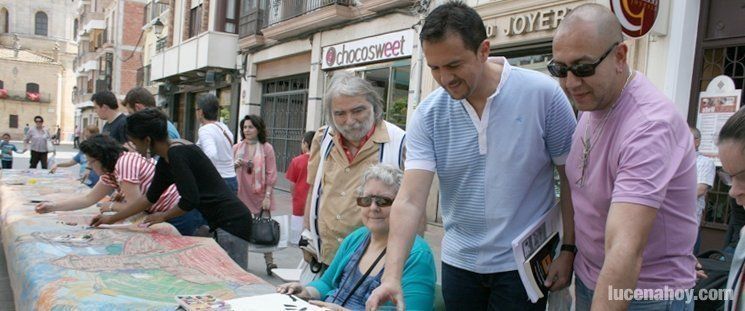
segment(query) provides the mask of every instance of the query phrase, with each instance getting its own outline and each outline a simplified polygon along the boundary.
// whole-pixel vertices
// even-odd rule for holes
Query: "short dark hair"
[[[146,107],[155,107],[156,105],[154,96],[148,90],[143,87],[138,86],[128,91],[122,103],[126,107],[130,106],[133,110],[135,104],[139,103]]]
[[[205,94],[200,97],[197,102],[198,107],[202,112],[205,119],[213,121],[217,119],[218,112],[220,107],[219,102],[216,96],[212,94]]]
[[[311,148],[313,140],[314,137],[316,132],[314,131],[307,131],[306,133],[305,131],[303,138],[303,142],[307,144],[309,149]]]
[[[94,104],[100,107],[105,106],[109,107],[110,109],[114,110],[118,109],[118,105],[116,97],[112,92],[106,90],[100,91],[92,95],[91,100]]]
[[[44,121],[43,117],[42,117],[38,115],[34,117],[34,121],[39,120],[41,120],[43,123]]]
[[[258,140],[261,144],[266,143],[267,139],[266,127],[264,121],[260,116],[251,114],[253,115],[246,115],[240,122],[240,132],[242,139],[245,139],[245,135],[243,132],[243,127],[246,121],[250,121],[257,130],[258,134],[257,135]]]
[[[481,16],[472,8],[461,1],[451,1],[435,8],[426,18],[420,33],[420,41],[439,42],[443,40],[450,33],[458,34],[467,49],[477,52],[480,45],[486,38],[486,30]]]
[[[107,135],[97,134],[90,137],[86,140],[80,143],[80,151],[84,153],[89,158],[95,159],[101,163],[102,168],[106,173],[110,173],[114,172],[115,166],[117,161],[121,155],[127,150],[115,140]]]
[[[721,143],[727,140],[732,140],[738,143],[745,145],[745,110],[740,109],[726,121],[719,132],[718,143]]]
[[[156,108],[146,108],[127,117],[126,129],[128,137],[139,139],[144,139],[145,137],[149,137],[154,141],[166,141],[168,138],[167,123],[167,119],[166,115]]]

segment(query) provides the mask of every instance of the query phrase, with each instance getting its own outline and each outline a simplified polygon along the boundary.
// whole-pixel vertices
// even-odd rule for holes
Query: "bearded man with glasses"
[[[553,59],[548,66],[549,72],[560,79],[560,84],[580,112],[580,117],[566,164],[566,173],[570,183],[574,210],[575,236],[578,252],[574,262],[576,299],[576,309],[628,310],[692,310],[694,302],[667,296],[660,300],[613,300],[610,290],[657,289],[686,290],[695,286],[695,258],[692,251],[697,234],[696,203],[696,156],[693,141],[687,125],[672,103],[641,74],[630,70],[627,61],[628,48],[623,41],[621,26],[613,14],[603,5],[589,4],[577,7],[563,20],[555,35],[553,43]]]

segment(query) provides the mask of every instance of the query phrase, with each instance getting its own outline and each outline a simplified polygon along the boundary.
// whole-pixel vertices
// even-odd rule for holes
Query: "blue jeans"
[[[447,310],[546,310],[546,301],[545,297],[541,299],[535,304],[530,302],[517,271],[513,271],[485,274],[481,274],[454,267],[442,262],[442,292],[445,304]]]
[[[685,297],[683,300],[631,300],[628,306],[627,310],[632,311],[655,311],[660,310],[665,311],[690,311],[694,310],[694,301],[687,302]],[[590,310],[594,293],[594,291],[589,289],[577,276],[575,279],[575,306],[577,311],[581,311]]]
[[[232,192],[233,194],[237,194],[238,188],[238,184],[237,179],[236,177],[232,177],[230,178],[223,178],[226,183],[228,187]]]
[[[229,257],[244,270],[247,270],[248,264],[248,252],[249,242],[222,229],[218,228],[215,231],[217,243],[227,252]]]
[[[207,224],[200,212],[196,209],[194,209],[181,216],[172,218],[166,221],[174,226],[178,230],[181,235],[188,236],[194,236],[197,229],[201,226]]]

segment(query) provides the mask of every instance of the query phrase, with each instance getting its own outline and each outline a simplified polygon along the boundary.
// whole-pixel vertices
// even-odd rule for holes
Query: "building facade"
[[[76,78],[76,84],[72,89],[76,111],[76,123],[83,127],[92,124],[103,125],[93,110],[93,103],[89,100],[95,92],[106,90],[113,92],[119,100],[123,99],[127,91],[138,84],[138,73],[142,67],[143,60],[142,41],[146,0],[77,0],[77,16],[74,21],[76,31],[76,40],[79,48],[74,63]]]
[[[195,113],[196,102],[201,95],[210,93],[217,96],[222,107],[219,119],[225,123],[235,132],[238,116],[237,112],[238,102],[239,83],[235,83],[238,70],[236,66],[238,35],[238,0],[233,0],[168,0],[167,20],[164,24],[168,31],[165,41],[150,59],[150,77],[152,81],[160,83],[158,96],[162,99],[167,112],[185,139],[196,141],[199,126]]]
[[[69,89],[74,81],[74,75],[71,69],[73,60],[78,48],[72,39],[74,31],[72,22],[74,11],[66,0],[26,1],[0,0],[0,112],[0,133],[9,132],[13,139],[21,139],[26,123],[32,124],[34,115],[41,115],[46,120],[45,125],[51,129],[60,126],[63,140],[72,140],[74,108],[71,103],[71,93],[63,91]]]

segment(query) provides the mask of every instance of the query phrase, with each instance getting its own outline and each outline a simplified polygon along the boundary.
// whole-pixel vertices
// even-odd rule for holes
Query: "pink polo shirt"
[[[579,250],[574,265],[577,276],[590,288],[595,288],[605,257],[604,249],[605,227],[611,203],[635,203],[657,209],[657,214],[644,251],[642,265],[637,285],[641,289],[655,289],[664,287],[686,289],[695,285],[695,257],[691,254],[697,231],[696,208],[696,157],[692,138],[687,124],[671,102],[638,72],[620,95],[619,100],[590,153],[583,188],[575,184],[581,175],[582,140],[589,121],[591,126],[587,136],[591,136],[607,111],[583,112],[574,135],[571,149],[566,164],[566,173],[570,183],[574,208],[576,243]]]

